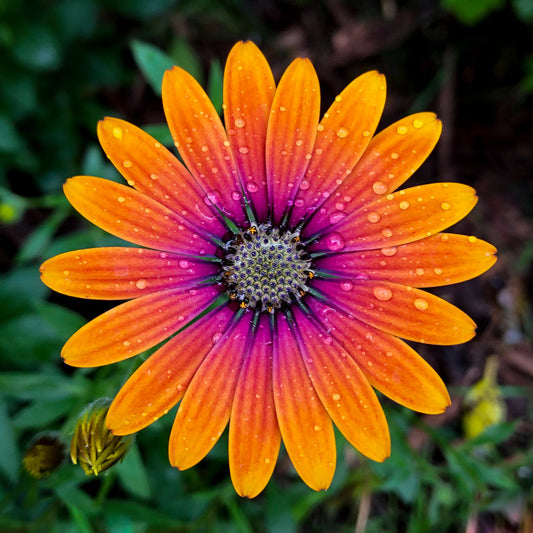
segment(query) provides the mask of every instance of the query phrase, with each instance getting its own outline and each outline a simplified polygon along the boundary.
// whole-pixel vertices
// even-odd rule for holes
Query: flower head
[[[107,118],[97,126],[101,146],[130,186],[82,175],[68,180],[63,190],[74,207],[94,224],[139,246],[89,249],[65,253],[42,264],[42,281],[59,292],[85,298],[128,300],[83,326],[66,344],[61,354],[68,364],[83,367],[109,364],[138,354],[170,338],[135,371],[114,399],[107,417],[108,427],[118,436],[140,431],[181,401],[169,440],[170,463],[183,470],[205,457],[229,423],[229,461],[232,480],[238,493],[252,498],[263,489],[272,474],[282,439],[296,471],[312,489],[328,488],[334,472],[336,457],[333,423],[362,454],[381,462],[391,450],[387,423],[374,389],[403,405],[424,413],[441,413],[450,403],[446,388],[435,372],[403,339],[443,345],[466,342],[474,336],[475,324],[460,309],[420,289],[459,282],[479,275],[495,263],[494,247],[478,238],[440,232],[464,217],[477,203],[473,188],[455,183],[439,183],[397,190],[428,156],[440,136],[441,124],[431,112],[406,117],[374,136],[385,103],[385,79],[373,71],[352,80],[320,120],[319,82],[309,59],[294,59],[276,86],[269,65],[255,44],[239,42],[230,52],[224,74],[224,125],[200,84],[178,66],[164,74],[162,103],[181,161],[145,132],[122,120]]]

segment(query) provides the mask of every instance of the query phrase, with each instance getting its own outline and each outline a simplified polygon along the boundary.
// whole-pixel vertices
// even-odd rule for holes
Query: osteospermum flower
[[[442,345],[462,343],[474,337],[475,324],[462,311],[421,288],[450,284],[478,276],[495,262],[493,246],[473,237],[440,232],[463,218],[477,202],[473,188],[455,183],[439,183],[397,190],[424,161],[438,140],[442,125],[431,112],[406,117],[374,136],[385,102],[385,77],[371,71],[355,79],[336,99],[320,121],[319,81],[309,59],[295,59],[276,85],[267,62],[254,44],[238,43],[229,54],[224,75],[224,124],[198,82],[178,66],[164,74],[162,105],[182,163],[153,138],[128,122],[108,117],[98,125],[99,143],[130,186],[90,176],[75,176],[64,185],[65,195],[77,210],[97,226],[140,247],[99,248],[69,252],[46,261],[41,269],[43,282],[58,292],[85,298],[128,300],[85,325],[68,340],[61,354],[68,364],[81,367],[107,365],[139,354],[167,339],[133,374],[118,393],[109,410],[106,423],[117,436],[142,430],[180,402],[169,441],[170,464],[185,470],[205,457],[229,423],[229,467],[237,493],[253,498],[265,487],[274,468],[282,439],[296,472],[313,489],[326,489],[332,480],[336,459],[333,423],[356,449],[373,460],[382,461],[390,454],[388,425],[374,389],[405,406],[423,413],[440,413],[451,403],[444,384],[431,367],[402,339]]]

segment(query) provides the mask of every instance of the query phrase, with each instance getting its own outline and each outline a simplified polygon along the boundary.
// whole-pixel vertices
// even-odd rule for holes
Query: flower
[[[266,486],[274,468],[282,439],[297,473],[313,490],[328,488],[337,462],[333,423],[356,449],[373,460],[382,461],[391,453],[388,426],[374,389],[405,406],[423,413],[441,413],[451,403],[444,384],[432,368],[403,339],[442,345],[462,343],[474,337],[475,323],[458,308],[420,289],[459,282],[480,275],[495,262],[493,246],[473,237],[440,232],[463,218],[477,203],[474,189],[457,183],[438,183],[397,190],[424,161],[438,140],[442,125],[431,112],[406,117],[374,136],[385,103],[385,79],[377,72],[364,73],[349,84],[319,121],[320,98],[318,78],[309,59],[294,59],[276,86],[266,59],[254,44],[240,42],[230,52],[224,73],[224,126],[202,87],[178,66],[165,73],[162,92],[165,115],[183,164],[154,138],[121,119],[107,118],[99,123],[98,136],[104,151],[131,187],[95,177],[76,176],[63,186],[68,200],[84,217],[103,229],[140,247],[99,248],[69,252],[46,261],[41,268],[43,283],[62,293],[83,298],[128,300],[86,324],[69,339],[61,353],[67,364],[80,367],[105,365],[134,356],[168,339],[131,376],[115,397],[107,416],[108,427],[119,436],[142,430],[180,402],[169,440],[169,462],[183,470],[203,460],[229,423],[229,465],[234,488],[243,496],[254,497]]]

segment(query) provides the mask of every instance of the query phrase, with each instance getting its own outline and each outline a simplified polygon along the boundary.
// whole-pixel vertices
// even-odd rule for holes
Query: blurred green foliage
[[[307,0],[265,3],[240,0],[30,0],[23,2],[0,0],[0,211],[1,233],[0,281],[0,530],[7,533],[238,532],[312,533],[353,531],[356,523],[367,532],[404,531],[411,533],[459,531],[471,516],[490,516],[492,522],[513,523],[512,513],[532,506],[533,447],[513,441],[517,424],[513,421],[493,426],[474,439],[463,440],[459,423],[433,427],[417,415],[386,404],[393,442],[393,456],[382,465],[361,459],[339,436],[339,466],[330,491],[315,494],[300,481],[283,456],[267,491],[253,502],[236,497],[229,479],[224,437],[201,465],[183,473],[169,467],[166,448],[173,413],[140,433],[133,448],[121,464],[96,479],[86,477],[81,469],[68,462],[46,479],[35,480],[20,468],[26,445],[42,430],[55,430],[70,440],[78,414],[96,398],[113,396],[142,358],[98,369],[67,369],[58,356],[66,339],[84,323],[106,308],[103,304],[79,301],[51,294],[39,280],[38,265],[44,259],[70,249],[112,245],[117,241],[75,215],[61,193],[62,182],[73,174],[89,174],[117,180],[119,175],[106,161],[96,141],[96,122],[108,113],[143,125],[164,144],[172,145],[158,99],[162,74],[170,65],[179,65],[195,75],[206,87],[218,110],[222,103],[222,61],[233,40],[251,38],[266,45],[286,65],[287,49],[301,50],[330,40],[343,16],[333,17],[326,2]],[[530,0],[472,0],[434,0],[429,13],[420,14],[419,38],[429,38],[429,24],[438,45],[417,64],[418,71],[429,70],[426,86],[420,86],[419,100],[430,101],[445,79],[438,64],[434,71],[426,65],[456,33],[458,50],[473,38],[474,27],[504,10],[511,11],[525,33],[531,30],[533,8]],[[407,91],[413,69],[412,55],[395,50],[363,61],[398,68]],[[513,83],[525,98],[533,92],[533,50],[520,51],[520,75]],[[354,8],[353,17],[362,20],[380,15],[377,2],[340,2],[342,15]],[[345,85],[353,66],[328,70],[329,56],[320,62],[333,86],[337,77]],[[528,397],[523,387],[503,390],[507,399]],[[371,515],[365,516],[363,502],[371,498]],[[302,43],[300,32],[309,31],[312,37]],[[417,447],[408,440],[418,434]]]

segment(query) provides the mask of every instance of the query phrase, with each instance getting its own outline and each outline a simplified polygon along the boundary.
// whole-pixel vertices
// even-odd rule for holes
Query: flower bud
[[[74,464],[79,464],[87,475],[97,475],[111,467],[126,456],[133,441],[133,436],[116,436],[106,426],[105,420],[111,402],[107,399],[99,399],[88,406],[82,413],[78,419],[70,448],[71,458]]]
[[[64,460],[66,453],[66,447],[62,437],[58,432],[44,432],[36,435],[29,445],[23,458],[22,462],[25,469],[32,477],[39,479],[47,477],[61,465]]]

